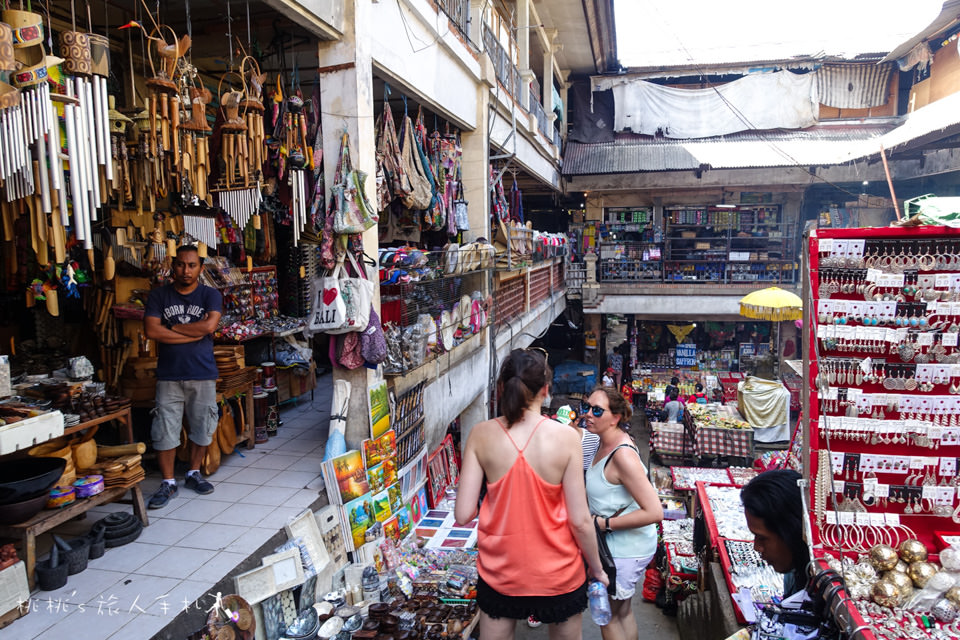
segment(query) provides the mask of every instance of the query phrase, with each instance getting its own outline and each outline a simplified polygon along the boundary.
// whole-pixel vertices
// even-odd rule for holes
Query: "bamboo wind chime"
[[[224,120],[221,130],[220,163],[220,181],[216,189],[218,206],[226,212],[242,231],[257,211],[262,201],[259,178],[259,167],[251,159],[252,150],[251,141],[255,146],[256,132],[252,137],[250,129],[257,126],[257,120],[239,112],[249,100],[243,73],[227,72],[221,79],[218,91]],[[230,76],[239,76],[243,90],[230,89],[223,91],[224,80]],[[262,113],[259,124],[262,132]]]
[[[307,222],[307,175],[308,157],[307,130],[306,115],[303,111],[304,104],[302,98],[295,94],[287,98],[284,116],[285,144],[287,151],[287,162],[291,192],[291,207],[293,239],[294,246],[298,246],[300,237]]]
[[[109,73],[106,49],[108,43],[97,35],[93,39],[98,51],[95,66],[91,43],[91,34],[77,31],[73,16],[73,30],[60,33],[61,52],[64,58],[63,69],[67,76],[64,80],[68,97],[73,99],[65,104],[64,112],[70,163],[70,192],[77,240],[82,242],[93,267],[93,237],[92,222],[98,221],[98,209],[108,202],[107,184],[113,180],[113,157],[110,149],[109,110],[106,80]]]
[[[193,120],[181,124],[181,100],[179,62],[191,46],[190,35],[185,35],[178,39],[172,28],[154,23],[154,29],[149,32],[136,20],[119,28],[139,27],[147,39],[153,43],[162,62],[161,68],[157,70],[154,65],[152,48],[147,48],[149,62],[153,76],[146,81],[149,92],[146,109],[138,117],[140,136],[138,143],[138,166],[134,172],[137,184],[135,195],[138,211],[142,212],[145,199],[149,200],[149,211],[156,212],[156,199],[165,198],[170,191],[183,186],[175,183],[178,176],[185,176],[187,168],[196,165],[196,145],[191,145],[189,158],[185,158],[180,152],[188,153],[180,144],[180,130],[191,131],[186,137],[192,139],[196,132],[208,131],[202,102],[199,108],[199,119],[197,108],[192,106]],[[195,175],[190,175],[194,194],[205,198],[205,185],[198,192]],[[203,97],[203,91],[191,87],[191,96]],[[164,33],[172,37],[169,43],[164,37]],[[209,102],[208,90],[205,102]]]
[[[4,238],[13,240],[13,220],[17,211],[11,201],[19,200],[28,212],[31,232],[31,245],[40,264],[46,265],[49,261],[48,246],[53,246],[55,259],[59,263],[66,259],[66,227],[69,223],[64,176],[61,158],[60,129],[52,97],[68,101],[68,97],[52,95],[47,81],[48,68],[64,62],[60,58],[46,54],[43,45],[43,21],[41,15],[27,11],[5,10],[1,18],[12,30],[0,26],[0,66],[7,67],[12,52],[17,70],[12,77],[20,92],[10,93],[4,84],[0,91],[0,108],[10,104],[17,105],[0,111],[0,159],[0,173],[4,181],[6,200],[3,206]],[[54,295],[53,309],[57,307]]]

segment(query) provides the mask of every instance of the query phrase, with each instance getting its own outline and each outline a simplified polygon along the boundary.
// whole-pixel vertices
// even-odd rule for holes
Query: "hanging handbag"
[[[384,334],[380,320],[375,310],[371,308],[368,326],[360,335],[361,343],[361,354],[367,363],[373,365],[377,365],[385,361],[387,356],[387,346]]]
[[[456,226],[459,231],[465,231],[470,230],[468,212],[468,203],[463,196],[463,189],[462,180],[458,172],[456,181],[457,187],[457,196],[453,201],[453,207],[456,220]]]
[[[326,332],[334,334],[353,332],[360,332],[366,329],[369,322],[375,287],[374,283],[367,278],[365,270],[358,265],[351,251],[347,251],[346,255],[357,275],[353,277],[347,276],[345,266],[342,259],[337,268],[338,283],[345,309],[344,313],[345,317],[343,324]]]
[[[415,132],[410,116],[404,116],[401,133],[402,141],[401,150],[404,168],[409,178],[412,188],[411,192],[402,198],[403,205],[412,210],[421,211],[429,208],[433,199],[433,194],[429,180],[425,174],[417,149],[418,144],[415,138]]]
[[[365,193],[364,184],[366,177],[365,173],[353,168],[350,156],[348,135],[345,131],[341,139],[341,148],[339,164],[341,168],[341,180],[336,181],[332,188],[332,196],[337,205],[334,212],[333,227],[335,234],[353,234],[362,233],[379,222],[379,216],[371,207]]]
[[[337,362],[343,367],[352,370],[361,367],[365,362],[361,352],[361,338],[359,333],[352,332],[334,337],[337,344]]]
[[[331,274],[318,278],[314,278],[311,282],[313,303],[311,307],[312,311],[308,327],[311,332],[336,330],[343,326],[346,320],[346,306],[341,292],[337,269]]]
[[[380,155],[377,160],[383,168],[385,189],[387,193],[386,206],[394,199],[404,197],[412,191],[410,180],[404,168],[401,151],[392,112],[386,99],[384,99],[384,109],[379,118],[376,125],[377,150]],[[384,210],[385,206],[379,210]]]
[[[607,589],[610,595],[615,595],[616,591],[616,576],[617,572],[615,563],[606,540],[607,533],[599,528],[598,517],[593,517],[594,525],[597,538],[597,543],[600,560],[603,571],[607,574],[609,581]]]

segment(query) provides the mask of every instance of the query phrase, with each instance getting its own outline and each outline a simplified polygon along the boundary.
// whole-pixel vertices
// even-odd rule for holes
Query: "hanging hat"
[[[460,326],[465,328],[470,326],[470,322],[471,308],[472,302],[469,295],[463,295],[460,300],[457,306],[456,312],[455,312]]]
[[[450,351],[454,346],[454,335],[457,328],[457,324],[454,319],[454,314],[450,311],[443,311],[441,314],[440,324],[441,326],[440,335],[443,346],[445,350]]]
[[[572,409],[569,405],[562,405],[557,411],[556,416],[556,420],[561,423],[567,425],[571,423],[575,416],[575,414]]]
[[[452,275],[460,272],[462,266],[459,259],[459,254],[460,250],[459,245],[450,242],[444,250],[444,270],[447,275]]]

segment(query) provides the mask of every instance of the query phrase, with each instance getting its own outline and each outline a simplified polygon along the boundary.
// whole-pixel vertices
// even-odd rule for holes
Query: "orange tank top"
[[[511,596],[548,596],[565,594],[575,590],[585,582],[586,574],[580,549],[568,525],[568,517],[562,484],[551,484],[543,480],[526,461],[521,448],[517,446],[506,428],[500,424],[507,436],[519,452],[515,462],[503,477],[494,483],[487,483],[487,494],[479,511],[478,534],[478,572],[485,582],[501,594]],[[540,420],[531,434],[528,444],[544,420]]]

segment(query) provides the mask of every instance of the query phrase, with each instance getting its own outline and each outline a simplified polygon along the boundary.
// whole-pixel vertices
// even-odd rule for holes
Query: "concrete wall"
[[[397,90],[414,94],[431,109],[445,115],[463,129],[472,130],[478,126],[475,90],[481,79],[481,66],[478,54],[470,49],[447,17],[424,0],[400,0],[398,1],[372,3],[369,31],[371,55],[377,74],[385,77]]]
[[[498,110],[493,117],[492,129],[490,137],[491,144],[499,149],[504,153],[516,153],[515,161],[530,173],[560,191],[560,174],[556,158],[549,150],[556,149],[552,145],[546,146],[539,141],[534,134],[523,131],[522,121],[517,122],[517,135],[510,136],[513,131],[511,119]],[[526,114],[520,108],[515,109],[521,114]]]
[[[425,422],[425,435],[428,451],[435,449],[445,435],[447,426],[471,406],[485,406],[485,400],[488,396],[488,389],[490,353],[486,347],[475,351],[466,359],[453,366],[441,376],[426,386],[424,390]],[[480,420],[488,418],[483,410],[471,412],[462,422],[469,421],[471,426]],[[469,430],[462,430],[464,443]]]

